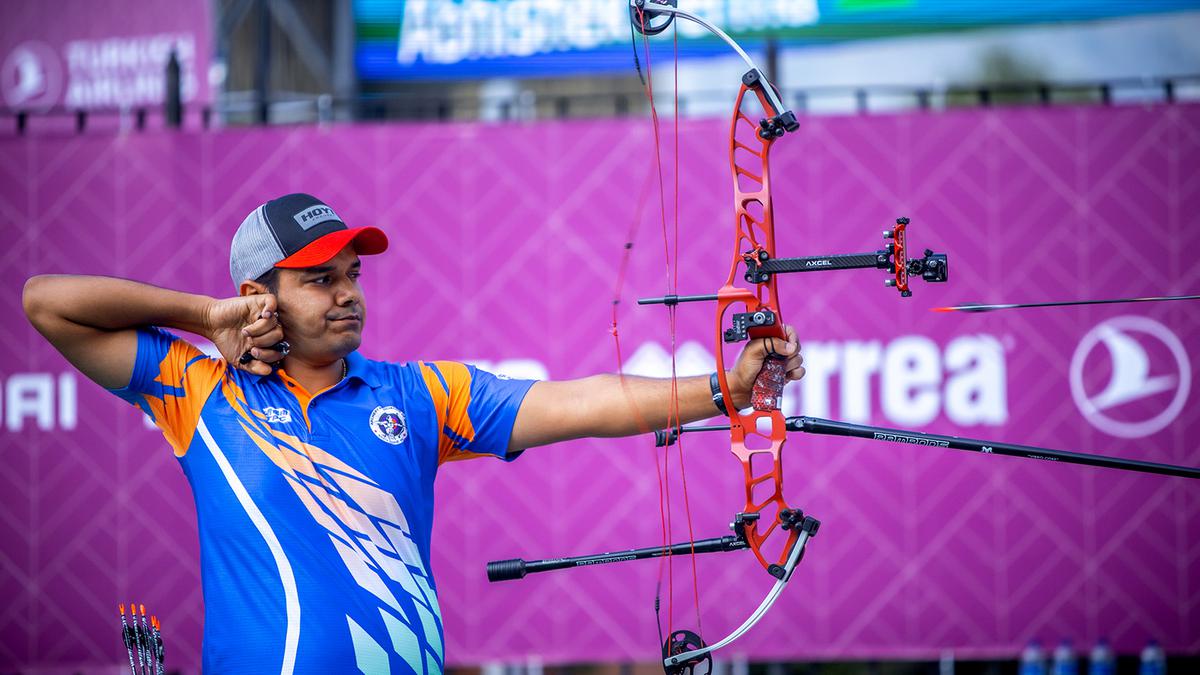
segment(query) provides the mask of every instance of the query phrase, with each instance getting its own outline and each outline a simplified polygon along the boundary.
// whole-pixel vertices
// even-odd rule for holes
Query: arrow
[[[132,675],[137,675],[138,671],[135,665],[134,658],[134,642],[135,644],[134,630],[129,625],[126,620],[124,605],[120,603],[119,608],[122,630],[122,638],[127,650]],[[133,609],[131,604],[131,613],[133,613]],[[136,617],[134,622],[136,625]]]
[[[1188,300],[1200,300],[1200,295],[1185,295],[1181,296],[1164,296],[1095,300],[1063,301],[1054,302],[995,304],[990,305],[978,304],[970,304],[930,308],[935,312],[951,312],[955,311],[974,312],[985,312],[1008,309],[1023,308],[1055,307],[1064,306],[1112,304]]]

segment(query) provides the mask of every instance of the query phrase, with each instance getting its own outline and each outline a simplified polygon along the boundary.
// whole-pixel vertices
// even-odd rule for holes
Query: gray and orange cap
[[[331,259],[347,246],[353,244],[356,254],[365,255],[382,253],[388,248],[388,240],[383,231],[375,227],[349,228],[331,208],[311,195],[297,193],[283,196],[261,205],[248,215],[234,234],[230,252],[230,273],[235,287],[247,280],[255,280],[273,268],[305,268],[320,265]]]

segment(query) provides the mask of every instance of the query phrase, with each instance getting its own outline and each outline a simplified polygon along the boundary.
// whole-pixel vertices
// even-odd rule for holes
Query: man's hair
[[[270,293],[277,294],[279,286],[279,269],[274,267],[256,279],[255,282],[265,286]]]

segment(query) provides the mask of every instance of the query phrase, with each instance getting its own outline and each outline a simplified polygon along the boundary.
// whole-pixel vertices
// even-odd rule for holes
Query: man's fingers
[[[758,341],[761,350],[764,356],[769,357],[790,357],[799,353],[800,347],[793,331],[789,330],[787,341],[775,338],[765,338]]]
[[[790,350],[788,354],[799,353],[800,349],[800,345],[796,331],[792,325],[785,325],[785,333]]]
[[[254,346],[247,350],[242,356],[239,363],[244,365],[248,363],[252,360],[256,360],[270,364],[274,364],[283,360],[290,352],[290,343],[282,339],[282,333],[277,334],[280,339],[273,342],[267,347]]]
[[[251,338],[249,342],[249,347],[272,348],[284,340],[283,331],[280,326],[276,326],[259,336]]]
[[[270,364],[281,361],[287,354],[283,350],[269,349],[254,347],[249,352],[254,359],[263,362]]]
[[[797,380],[800,379],[801,375],[792,375],[798,371],[803,372],[803,359],[798,353],[788,359],[785,365],[785,371],[787,372],[789,379]]]
[[[246,351],[242,353],[237,361],[237,365],[243,369],[261,375],[269,374],[290,352],[291,347],[287,341],[282,339],[282,329],[277,329],[253,340],[253,345],[248,347]]]
[[[248,368],[248,369],[258,375],[269,375],[273,372],[270,364],[258,360],[252,362]]]
[[[245,355],[239,362],[239,367],[242,369],[257,375],[270,375],[272,371],[272,366],[268,363],[255,359],[251,353],[251,358],[245,361]]]
[[[264,311],[259,318],[246,326],[242,330],[243,335],[251,338],[255,338],[263,336],[279,326],[277,315],[273,312],[268,312]]]
[[[774,358],[784,358],[789,354],[788,349],[789,345],[786,341],[774,338],[764,338],[761,342],[763,346],[764,356]]]
[[[775,342],[774,338],[764,338],[761,342],[763,352],[765,357],[775,357],[779,355],[775,348]]]
[[[786,377],[790,380],[796,381],[801,379],[805,375],[806,370],[803,366],[804,359],[795,329],[792,325],[785,325],[785,334],[787,337],[787,353],[789,356],[786,366]]]

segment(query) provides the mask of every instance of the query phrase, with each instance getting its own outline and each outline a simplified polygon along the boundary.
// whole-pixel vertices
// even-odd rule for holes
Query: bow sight
[[[897,218],[895,229],[884,232],[884,239],[888,242],[882,250],[870,253],[771,259],[766,251],[761,249],[745,253],[743,257],[747,267],[745,280],[752,283],[763,283],[769,280],[772,274],[848,269],[871,268],[883,269],[894,276],[885,280],[885,285],[896,288],[904,298],[912,295],[908,282],[910,276],[919,276],[929,283],[947,282],[948,266],[948,255],[935,253],[929,249],[925,249],[922,259],[908,259],[906,234],[909,218]]]
[[[758,284],[767,282],[776,274],[854,269],[882,269],[891,275],[884,282],[885,286],[896,288],[903,298],[913,295],[909,284],[910,277],[919,277],[930,283],[946,282],[948,278],[948,255],[925,249],[921,258],[910,259],[907,252],[906,229],[910,222],[907,217],[897,218],[895,229],[884,231],[885,247],[875,252],[787,258],[774,258],[762,247],[743,253],[742,258],[746,266],[744,277],[747,282]],[[771,312],[738,313],[733,316],[733,327],[725,332],[725,342],[743,341],[749,337],[751,329],[775,325],[775,318]],[[697,295],[672,295],[639,299],[637,304],[644,305],[656,304],[671,305],[690,302],[716,301],[718,294]]]

